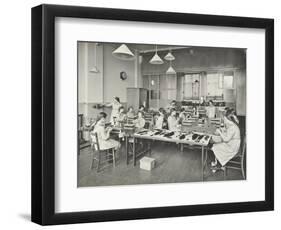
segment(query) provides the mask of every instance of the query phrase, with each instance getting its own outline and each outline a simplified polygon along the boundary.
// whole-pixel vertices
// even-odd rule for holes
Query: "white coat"
[[[119,113],[119,109],[122,105],[123,104],[116,102],[114,102],[110,104],[107,106],[112,106],[112,108],[110,122],[113,122],[113,117],[116,117],[117,118]]]
[[[222,132],[220,136],[221,136],[222,142],[220,143],[215,143],[212,148],[213,151],[216,157],[222,166],[223,166],[237,154],[239,150],[240,146],[240,131],[238,126],[233,123],[234,124],[229,125],[224,132]]]

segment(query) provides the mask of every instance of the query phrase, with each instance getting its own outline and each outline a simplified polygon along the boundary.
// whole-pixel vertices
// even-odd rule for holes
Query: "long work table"
[[[202,182],[204,179],[204,169],[206,164],[208,151],[208,147],[210,140],[212,136],[216,136],[215,132],[216,128],[220,126],[218,119],[211,120],[207,120],[202,123],[198,119],[194,119],[183,123],[178,131],[171,131],[163,129],[153,129],[151,130],[147,129],[135,130],[132,126],[128,129],[124,128],[124,125],[122,128],[118,127],[114,127],[113,133],[119,133],[120,131],[124,133],[124,136],[126,148],[126,161],[128,165],[130,156],[132,154],[133,161],[133,165],[136,166],[137,158],[147,153],[151,154],[152,141],[159,141],[179,144],[182,146],[186,145],[191,146],[198,146],[201,150],[201,162]],[[145,149],[137,150],[137,143],[142,145],[142,147],[146,147]],[[128,150],[131,146],[131,152]]]
[[[212,135],[206,133],[196,132],[189,132],[185,133],[177,131],[176,132],[172,132],[168,130],[143,130],[133,134],[133,135],[127,138],[126,139],[127,164],[129,155],[128,150],[128,141],[130,137],[133,153],[133,163],[135,167],[136,161],[139,154],[136,149],[136,142],[141,142],[146,139],[147,143],[147,149],[141,151],[141,153],[147,152],[151,154],[151,141],[158,141],[174,143],[186,145],[197,146],[201,148],[202,181],[204,180],[204,170],[206,163],[207,157],[208,145],[210,141]]]

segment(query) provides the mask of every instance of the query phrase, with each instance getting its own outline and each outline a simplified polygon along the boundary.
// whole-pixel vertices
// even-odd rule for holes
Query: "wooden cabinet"
[[[148,95],[148,90],[143,88],[127,88],[127,108],[131,106],[133,107],[135,111],[141,106],[139,105],[143,105],[146,107],[144,108],[149,108]]]

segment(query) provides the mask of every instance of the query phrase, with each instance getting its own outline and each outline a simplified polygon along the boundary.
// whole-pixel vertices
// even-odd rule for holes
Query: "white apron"
[[[240,131],[238,127],[234,124],[227,128],[225,132],[222,133],[221,137],[223,141],[224,142],[219,143],[215,143],[212,148],[213,151],[217,159],[220,163],[223,166],[237,154],[239,150],[240,146]]]
[[[216,107],[212,106],[208,106],[207,108],[206,106],[206,114],[208,118],[215,118],[216,111]]]
[[[119,112],[119,108],[123,105],[119,103],[113,103],[111,104],[112,108],[110,122],[113,122],[113,117],[116,117],[117,119]]]
[[[158,129],[162,129],[163,127],[164,117],[163,116],[159,116],[156,121],[155,123],[155,127],[153,128]]]
[[[97,133],[100,150],[104,150],[111,149],[111,148],[118,149],[120,147],[120,143],[117,141],[109,138],[109,132],[106,132],[105,127],[98,124],[97,123],[94,129],[91,134],[91,137],[92,139],[95,138],[95,134],[94,136],[93,133]],[[95,140],[92,141],[95,142]],[[96,149],[96,146],[95,147]]]
[[[168,129],[171,131],[179,131],[178,123],[178,119],[172,116],[169,116],[168,119]]]

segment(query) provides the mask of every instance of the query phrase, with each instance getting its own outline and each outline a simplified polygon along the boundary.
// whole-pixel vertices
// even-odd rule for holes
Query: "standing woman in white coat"
[[[118,97],[114,97],[114,98],[113,102],[105,105],[105,106],[110,107],[112,107],[110,122],[113,123],[114,121],[114,117],[115,119],[117,118],[119,113],[119,108],[123,105],[120,102],[120,98]]]
[[[216,143],[213,144],[212,151],[214,152],[215,158],[215,162],[212,162],[211,165],[213,168],[217,166],[218,161],[221,165],[223,170],[224,165],[230,160],[238,153],[240,146],[240,136],[239,121],[235,113],[234,109],[228,108],[227,108],[223,117],[225,126],[225,130],[217,129],[216,133],[220,136],[219,140],[212,140]]]

